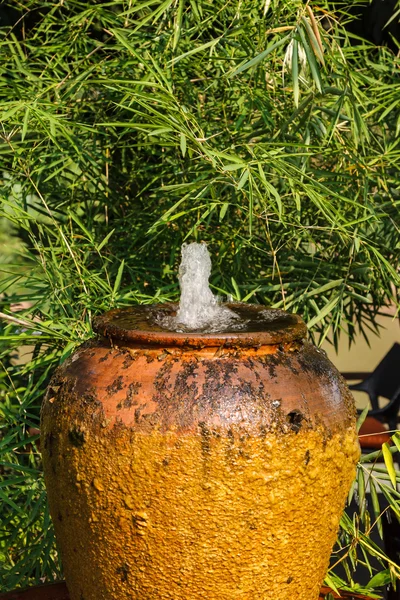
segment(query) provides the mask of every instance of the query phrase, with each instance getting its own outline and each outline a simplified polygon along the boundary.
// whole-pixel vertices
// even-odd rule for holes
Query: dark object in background
[[[390,400],[394,397],[400,387],[400,344],[395,343],[374,370],[362,382],[355,384],[349,386],[351,390],[360,391],[367,393],[370,399],[371,406],[373,410],[379,409],[378,397],[381,396]]]
[[[388,424],[390,431],[396,430],[400,403],[400,344],[395,343],[375,369],[364,381],[349,386],[351,390],[360,391],[367,393],[370,399],[372,410],[368,412],[368,417],[374,417],[383,422]],[[390,402],[385,406],[379,409],[378,397],[380,396],[387,398]]]
[[[377,45],[387,45],[393,52],[397,53],[399,48],[395,41],[400,42],[400,24],[398,15],[386,28],[386,25],[390,19],[400,7],[397,0],[373,0],[371,4],[361,6],[355,3],[345,10],[356,18],[345,26],[348,31]]]

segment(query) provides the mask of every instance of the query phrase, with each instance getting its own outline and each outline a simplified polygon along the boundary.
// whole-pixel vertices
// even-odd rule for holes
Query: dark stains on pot
[[[107,361],[113,354],[113,350],[112,349],[110,350],[103,355],[105,356],[100,357],[98,361],[100,363]]]
[[[235,440],[235,436],[231,427],[226,431],[225,438],[225,459],[227,464],[233,469],[236,463],[236,455]]]
[[[210,442],[211,434],[210,430],[204,422],[199,422],[198,425],[200,431],[201,439],[201,447],[203,455],[206,457],[210,454],[211,450],[211,446]]]
[[[295,432],[296,433],[298,433],[300,429],[305,418],[301,411],[297,410],[294,410],[287,414],[287,419],[289,423],[291,430]]]
[[[92,389],[85,392],[81,397],[82,404],[83,403],[91,405],[96,404],[97,406],[101,406],[101,404],[98,399],[95,388],[92,388]]]
[[[163,392],[171,391],[172,385],[170,382],[171,370],[172,370],[173,362],[167,359],[162,366],[158,371],[154,383],[154,388],[159,393],[155,395],[153,399],[156,401],[159,401]]]
[[[193,410],[198,393],[198,389],[196,378],[197,361],[190,360],[186,361],[182,364],[177,376],[174,378],[172,372],[176,359],[169,354],[164,360],[162,365],[154,381],[154,386],[155,392],[151,400],[157,405],[157,418],[161,419],[160,415],[164,415],[165,421],[176,421],[181,426],[194,420]],[[185,398],[185,402],[180,401]],[[190,379],[194,380],[189,383]]]
[[[148,403],[142,403],[144,404],[140,404],[138,408],[137,407],[134,414],[135,420],[135,422],[138,423],[144,418],[144,415],[142,415],[143,410],[146,408],[147,404]]]
[[[128,581],[128,577],[130,570],[129,566],[125,563],[123,563],[122,566],[121,566],[116,569],[116,573],[120,575],[122,583]]]
[[[277,369],[280,367],[290,370],[295,375],[299,375],[299,370],[295,365],[295,361],[298,357],[303,346],[303,342],[294,342],[292,345],[287,345],[282,349],[281,345],[275,354],[268,354],[257,359],[264,364],[268,370],[270,378],[274,379],[278,377]]]
[[[82,448],[85,442],[85,433],[77,428],[75,427],[70,430],[68,434],[68,438],[70,442],[74,447],[78,448]]]
[[[124,385],[123,382],[123,378],[122,376],[118,376],[113,382],[113,383],[106,387],[106,390],[109,395],[112,395],[123,389]]]
[[[141,382],[133,382],[129,384],[126,396],[124,400],[117,405],[117,409],[119,410],[123,408],[130,408],[133,406],[137,405],[137,401],[134,400],[134,397],[138,395],[139,391],[142,386]]]
[[[137,354],[135,354],[128,351],[130,350],[126,350],[125,352],[125,356],[122,367],[124,369],[128,369],[131,365],[137,358]]]
[[[50,458],[53,456],[53,445],[55,438],[55,434],[54,436],[53,432],[48,432],[44,437],[44,447],[48,453]]]
[[[194,425],[196,418],[196,402],[201,396],[199,393],[199,386],[197,381],[198,375],[198,364],[196,360],[184,361],[175,379],[170,394],[167,396],[172,418],[177,420],[182,426],[189,423]],[[169,410],[165,405],[160,405],[161,410]],[[185,397],[186,402],[179,401]],[[175,364],[175,359],[172,360]]]
[[[236,361],[227,359],[222,361],[208,361],[205,370],[205,382],[203,386],[203,395],[210,399],[211,407],[214,408],[213,401],[214,399],[218,399],[218,395],[222,393],[224,388],[230,385],[233,376],[237,373],[238,369]]]
[[[280,363],[279,357],[276,355],[265,355],[267,356],[263,357],[262,361],[268,369],[269,375],[271,379],[275,379],[277,377],[277,373],[276,370]]]

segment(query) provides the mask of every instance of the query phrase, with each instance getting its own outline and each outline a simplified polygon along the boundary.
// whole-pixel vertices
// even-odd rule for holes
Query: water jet
[[[258,306],[235,303],[220,304],[206,285],[211,268],[205,245],[184,247],[180,278],[182,303],[112,310],[95,320],[96,339],[82,346],[54,375],[42,408],[42,449],[49,503],[63,562],[71,600],[293,600],[317,600],[359,454],[353,399],[343,379],[324,354],[306,340],[306,326],[299,316]]]

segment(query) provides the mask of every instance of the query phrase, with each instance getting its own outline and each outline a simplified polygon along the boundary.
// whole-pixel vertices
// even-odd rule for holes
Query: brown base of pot
[[[58,582],[60,583],[48,584],[29,588],[24,590],[20,590],[12,592],[8,592],[4,594],[0,594],[0,600],[69,600],[69,596],[65,582]],[[349,600],[371,600],[369,597],[357,594],[351,594],[347,592],[341,592],[341,598]],[[322,587],[320,595],[320,600],[324,600],[327,594],[331,593],[335,599],[340,597],[329,589],[330,588]]]
[[[47,584],[14,591],[0,594],[0,600],[69,600],[69,594],[65,582],[59,582],[57,583]]]

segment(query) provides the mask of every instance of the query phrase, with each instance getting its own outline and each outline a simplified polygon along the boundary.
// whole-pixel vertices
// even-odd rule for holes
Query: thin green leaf
[[[370,588],[374,588],[383,586],[389,584],[391,581],[391,576],[390,569],[386,569],[378,573],[368,582],[367,587]]]
[[[237,283],[233,277],[231,277],[231,281],[233,288],[234,288],[237,301],[240,301],[241,299],[241,294],[238,286]]]
[[[357,432],[359,432],[361,427],[363,424],[368,414],[369,410],[369,406],[367,405],[363,410],[359,416],[357,420],[357,422],[356,426]]]
[[[100,252],[102,249],[108,242],[111,237],[115,231],[115,228],[114,228],[107,234],[97,247],[97,250],[100,254]]]
[[[391,482],[395,490],[396,488],[396,476],[393,458],[392,454],[387,443],[382,444],[382,449],[384,461],[390,477]]]
[[[187,149],[186,142],[186,137],[185,135],[181,133],[180,136],[180,146],[183,158],[185,156],[186,152],[186,147]]]
[[[381,539],[383,539],[383,533],[382,516],[380,506],[379,499],[374,481],[372,475],[370,475],[369,479],[369,483],[372,505],[373,509],[377,528]]]
[[[185,0],[179,0],[177,13],[175,22],[174,27],[173,50],[175,50],[179,41],[180,35],[181,35],[182,23],[183,7],[184,9]]]
[[[239,74],[248,69],[257,65],[262,61],[272,52],[276,49],[283,45],[288,41],[290,36],[288,35],[271,44],[266,50],[265,50],[249,61],[239,67],[232,73],[231,77]]]
[[[125,262],[123,258],[119,267],[115,281],[113,290],[113,294],[116,294],[120,287],[121,282],[125,264]]]
[[[323,320],[335,307],[338,303],[340,299],[340,295],[337,295],[328,302],[318,314],[312,319],[307,323],[307,327],[310,329]]]
[[[228,202],[224,202],[226,203],[223,203],[220,210],[219,219],[220,223],[223,220],[229,207],[229,203]]]
[[[240,179],[238,184],[237,189],[239,191],[244,187],[249,177],[249,171],[247,168],[243,173]]]
[[[299,75],[298,52],[298,42],[296,38],[294,38],[293,41],[292,64],[291,72],[292,76],[293,89],[294,99],[295,106],[298,107],[299,103]]]
[[[302,27],[298,26],[297,30],[301,38],[302,44],[307,58],[307,62],[310,68],[311,74],[319,92],[322,93],[322,82],[318,66],[316,62],[314,54],[310,48],[306,39],[305,33]]]

